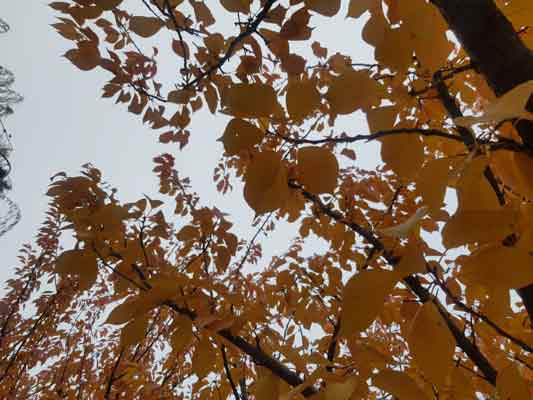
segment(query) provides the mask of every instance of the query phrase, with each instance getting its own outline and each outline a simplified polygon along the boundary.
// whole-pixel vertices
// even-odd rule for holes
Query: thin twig
[[[226,347],[222,344],[221,349],[223,360],[224,367],[226,375],[231,387],[236,400],[241,400],[241,397],[238,391],[235,383],[232,376],[227,357],[226,351]]]
[[[232,56],[239,44],[249,36],[256,32],[261,22],[267,17],[270,10],[276,1],[277,0],[267,0],[262,9],[257,15],[255,19],[248,24],[245,30],[240,33],[230,44],[224,56],[218,60],[218,62],[212,65],[204,71],[199,74],[196,78],[184,85],[183,89],[189,89],[194,86],[217,70],[222,68],[222,67]]]

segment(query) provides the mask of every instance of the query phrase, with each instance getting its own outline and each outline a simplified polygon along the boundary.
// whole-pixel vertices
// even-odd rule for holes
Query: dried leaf
[[[392,237],[401,238],[406,237],[417,228],[418,224],[423,217],[428,213],[428,206],[424,206],[419,208],[415,213],[402,223],[391,227],[386,228],[382,228],[378,230],[381,234]]]

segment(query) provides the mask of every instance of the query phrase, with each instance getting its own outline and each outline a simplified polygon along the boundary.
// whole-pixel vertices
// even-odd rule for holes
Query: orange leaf
[[[162,28],[163,24],[160,19],[153,17],[137,16],[133,16],[130,20],[129,26],[132,31],[138,35],[142,37],[147,38],[154,35]]]

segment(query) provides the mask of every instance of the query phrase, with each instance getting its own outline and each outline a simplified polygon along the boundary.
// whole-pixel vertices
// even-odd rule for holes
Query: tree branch
[[[499,335],[508,339],[516,345],[520,347],[524,350],[528,352],[533,353],[533,347],[527,344],[523,341],[516,337],[512,335],[500,327],[486,316],[478,312],[471,307],[461,301],[456,297],[453,294],[443,281],[441,281],[436,273],[433,269],[429,269],[434,277],[437,284],[452,301],[456,306],[464,311],[469,313],[484,322],[496,331]]]
[[[226,351],[226,347],[222,344],[221,349],[223,360],[224,367],[226,375],[232,389],[235,399],[236,400],[241,400],[241,396],[240,396],[235,383],[232,376],[227,357]]]
[[[228,49],[222,58],[219,59],[217,63],[213,64],[194,79],[186,84],[183,88],[185,90],[193,87],[206,77],[210,76],[215,71],[219,69],[231,58],[239,44],[249,36],[256,32],[261,22],[266,19],[271,8],[277,0],[267,0],[262,9],[257,15],[254,20],[247,25],[246,29],[239,34],[230,44]]]
[[[431,300],[438,308],[440,313],[455,339],[457,344],[481,371],[490,383],[496,385],[496,380],[497,372],[484,355],[480,351],[463,333],[455,324],[452,318],[439,301],[428,292],[415,276],[409,276],[403,279],[403,283],[413,291],[423,303]],[[324,204],[319,197],[302,189],[300,186],[294,183],[289,183],[290,187],[300,190],[304,197],[315,204],[322,212],[336,221],[345,225],[364,238],[378,250],[382,250],[382,255],[387,262],[393,266],[397,265],[400,260],[384,247],[383,243],[370,231],[353,222],[347,221],[340,212],[332,209]]]
[[[451,134],[440,130],[434,129],[412,128],[397,128],[399,129],[384,130],[365,135],[361,134],[353,136],[347,136],[333,137],[321,139],[299,139],[287,137],[276,132],[268,131],[268,134],[282,138],[285,142],[296,144],[320,144],[333,143],[337,144],[348,143],[353,143],[359,141],[369,141],[392,135],[405,134],[414,134],[424,136],[434,136],[456,141],[463,142],[463,140],[460,136]]]
[[[255,364],[267,368],[279,378],[283,380],[291,386],[297,386],[303,383],[303,380],[294,372],[277,360],[263,351],[257,346],[251,344],[239,336],[235,335],[228,329],[224,329],[217,332],[217,334],[251,357]],[[196,313],[171,301],[163,303],[173,310],[189,318],[193,321],[196,319]],[[302,393],[305,397],[309,397],[317,392],[315,388],[311,387],[307,387]]]

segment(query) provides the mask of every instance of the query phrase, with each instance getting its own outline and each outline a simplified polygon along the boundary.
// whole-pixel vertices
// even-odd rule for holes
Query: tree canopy
[[[527,0],[186,0],[70,0],[50,3],[59,18],[53,27],[73,45],[64,56],[81,71],[104,69],[110,79],[103,84],[103,97],[114,100],[158,133],[169,152],[153,156],[154,170],[159,182],[159,197],[122,200],[95,165],[86,164],[78,176],[57,173],[48,191],[50,209],[34,243],[22,247],[19,266],[0,305],[0,397],[22,399],[313,399],[318,400],[401,399],[530,399],[533,388],[533,113],[533,5]],[[176,169],[176,159],[190,151],[189,138],[201,133],[203,147],[224,146],[219,163],[205,168],[213,170],[213,184],[221,194],[242,190],[239,205],[253,210],[256,233],[251,239],[238,234],[238,217],[219,207],[208,207],[192,181]],[[374,60],[359,60],[352,54],[333,53],[314,28],[334,23],[336,17],[363,21],[361,40],[374,49]],[[263,255],[261,239],[275,234],[284,220],[298,228],[296,236],[274,255]],[[219,118],[218,132],[194,132],[190,122],[208,111]],[[380,166],[369,171],[358,163],[367,142],[378,143]],[[368,132],[346,132],[346,127],[357,114],[366,116]]]

